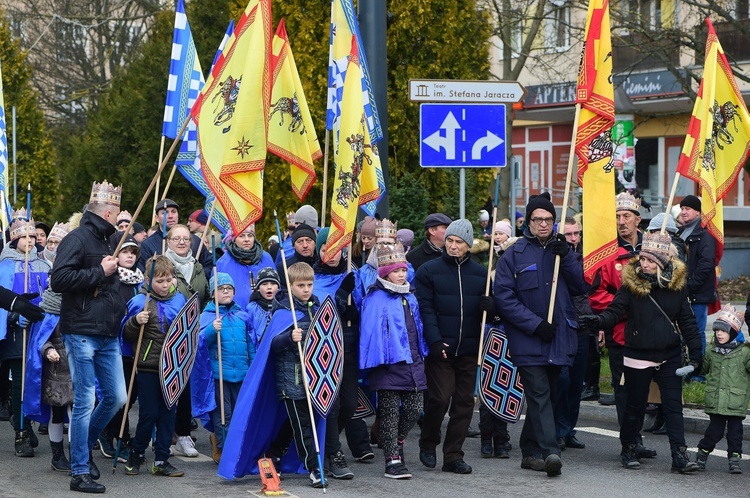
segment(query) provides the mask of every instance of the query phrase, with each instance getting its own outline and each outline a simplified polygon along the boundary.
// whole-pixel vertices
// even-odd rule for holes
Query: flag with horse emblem
[[[188,382],[194,365],[198,342],[199,330],[200,304],[197,293],[194,293],[182,308],[173,321],[168,331],[162,351],[159,364],[161,387],[165,403],[170,409],[174,406]]]
[[[316,176],[313,161],[320,158],[322,154],[288,38],[284,18],[279,23],[273,42],[271,58],[272,85],[271,102],[268,129],[268,150],[290,163],[292,188],[298,199],[303,200],[315,182]]]
[[[340,319],[333,301],[329,295],[320,306],[312,321],[305,338],[304,357],[310,395],[313,405],[321,416],[326,417],[334,403],[338,394],[343,371],[343,336],[340,323]]]
[[[482,353],[482,361],[480,371],[480,383],[479,396],[491,413],[502,420],[513,423],[517,422],[524,409],[525,403],[524,392],[519,373],[511,361],[506,336],[502,331],[496,328],[489,328]]]

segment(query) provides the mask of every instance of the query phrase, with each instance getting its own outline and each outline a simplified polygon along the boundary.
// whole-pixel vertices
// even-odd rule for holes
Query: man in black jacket
[[[471,473],[472,468],[464,462],[462,447],[473,414],[477,359],[480,335],[482,310],[487,310],[492,317],[492,298],[484,295],[487,271],[483,266],[471,260],[469,250],[473,242],[473,227],[467,219],[460,219],[451,223],[445,231],[445,245],[440,257],[422,265],[416,273],[415,287],[424,329],[424,337],[431,351],[425,361],[428,391],[420,440],[420,461],[429,468],[436,467],[436,448],[441,438],[441,425],[449,406],[451,411],[443,446],[443,471],[464,474]]]
[[[452,221],[449,217],[441,213],[432,213],[425,218],[424,225],[424,239],[420,245],[412,248],[406,256],[407,261],[412,264],[415,271],[425,263],[434,259],[440,257],[445,241],[445,231]]]
[[[71,448],[71,490],[92,493],[103,493],[106,487],[93,481],[100,477],[91,455],[91,450],[99,434],[113,416],[126,403],[126,391],[118,336],[119,326],[125,312],[117,296],[117,273],[118,260],[114,257],[108,240],[115,230],[121,195],[121,187],[116,187],[106,182],[94,184],[87,211],[83,214],[79,227],[68,234],[60,243],[51,277],[51,290],[63,294],[59,325],[67,351],[74,390],[74,404],[70,426]],[[95,407],[95,387],[97,383],[101,394],[100,403]]]

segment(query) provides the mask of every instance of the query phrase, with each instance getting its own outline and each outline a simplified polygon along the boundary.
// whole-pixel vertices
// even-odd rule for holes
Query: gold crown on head
[[[725,304],[718,313],[716,319],[723,321],[729,324],[734,330],[739,331],[744,323],[744,318],[743,313],[738,311],[730,304]]]
[[[643,235],[641,247],[641,252],[646,252],[662,257],[666,260],[669,256],[671,243],[671,237],[667,234],[662,235],[659,231],[654,233],[647,233]]]
[[[295,224],[294,217],[295,219],[295,212],[289,212],[286,214],[286,218],[287,226],[291,226]]]
[[[121,223],[119,222],[124,221],[130,222],[132,218],[131,214],[126,210],[120,211],[117,217],[117,223]]]
[[[52,228],[49,234],[48,239],[55,238],[61,240],[69,233],[70,227],[68,223],[60,223],[56,222]]]
[[[22,208],[12,213],[12,222],[10,228],[10,240],[14,241],[27,235],[36,237],[36,230],[33,218],[28,220],[28,214],[25,208]]]
[[[378,246],[377,251],[377,255],[378,267],[388,266],[397,263],[406,263],[405,253],[401,244],[383,244]]]
[[[121,186],[116,187],[105,180],[101,183],[94,182],[93,184],[89,204],[97,204],[114,206],[119,208],[121,200],[122,188]]]
[[[377,243],[386,243],[395,244],[397,239],[397,232],[398,230],[396,222],[392,222],[387,219],[383,219],[376,222],[375,234]]]
[[[627,210],[640,214],[640,209],[641,203],[640,199],[636,199],[633,195],[627,192],[622,192],[616,196],[616,211]]]

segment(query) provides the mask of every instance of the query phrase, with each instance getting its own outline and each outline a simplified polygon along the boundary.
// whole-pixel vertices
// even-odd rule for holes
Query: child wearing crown
[[[696,462],[700,470],[705,470],[708,456],[726,433],[729,474],[742,474],[740,463],[742,452],[743,431],[742,422],[746,415],[748,403],[750,399],[750,348],[747,343],[738,342],[737,338],[744,321],[743,315],[727,303],[720,311],[713,325],[714,336],[713,344],[706,349],[702,370],[706,374],[705,411],[709,416],[710,421],[703,438],[699,443]]]

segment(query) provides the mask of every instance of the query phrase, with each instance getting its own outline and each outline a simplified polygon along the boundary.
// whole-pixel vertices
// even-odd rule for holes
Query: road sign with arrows
[[[501,104],[421,104],[420,109],[420,166],[426,167],[506,167],[506,107]]]

